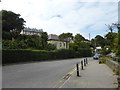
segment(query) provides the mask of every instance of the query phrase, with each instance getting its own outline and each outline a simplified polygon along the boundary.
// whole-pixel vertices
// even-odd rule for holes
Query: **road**
[[[75,64],[80,61],[84,59],[82,58],[78,58],[80,59],[70,59],[55,61],[38,62],[33,63],[21,64],[15,65],[3,66],[2,69],[2,88],[54,88],[55,86],[61,79],[63,77],[69,72],[73,69],[75,68]],[[89,60],[92,58],[87,59]]]

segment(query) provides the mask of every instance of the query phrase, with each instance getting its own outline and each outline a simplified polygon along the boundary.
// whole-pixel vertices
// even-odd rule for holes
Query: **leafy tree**
[[[2,29],[3,31],[10,32],[11,29],[14,33],[15,32],[20,33],[21,29],[25,28],[24,27],[24,24],[25,22],[23,18],[20,18],[20,14],[17,14],[11,11],[2,10],[1,12],[0,10],[0,13],[2,13]],[[0,14],[0,15],[1,15],[1,14]]]
[[[17,39],[19,36],[20,35],[16,32],[7,32],[3,31],[2,34],[2,39],[7,40],[12,40],[12,38]]]
[[[55,50],[56,48],[56,46],[52,44],[48,43],[45,49],[48,50]]]
[[[28,36],[25,40],[25,42],[29,48],[33,47],[32,48],[36,47],[36,43],[37,45],[36,41],[38,41],[34,38],[31,37],[33,36]]]
[[[77,45],[79,45],[81,41],[85,41],[85,39],[82,35],[78,34],[76,36],[75,34],[74,41]]]
[[[23,42],[25,41],[20,41],[16,40],[12,41],[8,40],[3,40],[2,43],[2,48],[5,49],[26,49],[27,47],[27,45]]]
[[[83,48],[90,49],[90,43],[84,42],[80,42],[79,48]]]
[[[94,48],[95,50],[96,44],[95,39],[91,39],[90,46]]]
[[[70,49],[77,51],[79,51],[81,49],[90,49],[90,43],[84,42],[79,42],[79,45],[75,43],[70,43],[69,45]]]
[[[77,34],[76,34],[74,38],[74,43],[70,43],[69,45],[70,49],[80,52],[81,49],[90,49],[90,43],[86,41],[89,41],[82,36],[83,35]]]
[[[69,48],[73,50],[78,51],[79,46],[78,45],[74,43],[70,43],[69,46]]]
[[[9,40],[2,40],[2,48],[5,49],[7,48],[10,42]]]
[[[120,58],[120,27],[118,27],[118,50],[117,54]]]
[[[28,48],[37,49],[42,49],[41,40],[41,38],[37,35],[30,35],[26,36],[20,36],[19,41],[24,40],[24,43],[27,44]]]
[[[113,43],[115,38],[117,34],[118,33],[113,33],[109,32],[109,33],[105,35],[105,37],[107,45],[111,46],[112,49],[113,47]]]
[[[116,54],[118,51],[118,35],[117,35],[114,40],[113,44],[114,46],[113,50]]]
[[[119,22],[117,23],[113,23],[112,25],[119,30],[118,31],[118,32],[115,38],[114,39],[114,45],[113,43],[114,47],[114,50],[116,54],[116,55],[120,57],[120,23]]]
[[[47,46],[48,35],[47,32],[42,32],[41,37],[41,42],[43,49]]]
[[[111,47],[109,46],[103,46],[105,47],[101,50],[101,54],[106,55],[110,53],[111,51]]]
[[[63,33],[59,35],[59,39],[62,41],[68,41],[73,40],[73,36],[72,33]]]
[[[2,32],[2,39],[7,40],[11,40],[12,38],[12,33],[10,32]]]
[[[102,36],[98,35],[95,37],[95,43],[96,45],[104,47],[106,44],[105,40]]]

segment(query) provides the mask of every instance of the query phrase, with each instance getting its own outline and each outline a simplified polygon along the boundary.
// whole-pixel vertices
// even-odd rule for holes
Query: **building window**
[[[62,47],[62,43],[60,43],[60,47]]]
[[[65,44],[64,42],[64,46],[65,48]]]

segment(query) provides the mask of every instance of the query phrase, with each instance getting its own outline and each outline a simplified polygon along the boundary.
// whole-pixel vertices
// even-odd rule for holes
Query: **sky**
[[[100,35],[103,36],[108,33],[108,29],[106,25],[104,24],[109,24],[116,23],[118,20],[118,0],[1,0],[0,5],[0,10],[9,10],[21,15],[22,18],[24,18],[26,27],[41,29],[49,34],[55,34],[59,35],[63,33],[69,33],[67,32],[73,33],[73,35],[79,34],[83,35],[86,39],[89,39],[89,34],[90,32],[90,37],[91,39],[95,37],[96,35]]]

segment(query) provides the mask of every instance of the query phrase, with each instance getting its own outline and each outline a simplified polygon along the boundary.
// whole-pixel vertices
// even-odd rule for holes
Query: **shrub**
[[[81,51],[77,52],[73,51],[75,50],[65,49],[55,50],[51,51],[43,50],[18,50],[12,49],[14,50],[2,50],[2,62],[3,64],[14,63],[22,62],[37,61],[50,60],[61,59],[76,58],[82,57],[81,55],[85,56],[89,56],[91,54],[87,54],[90,52],[88,50],[88,53],[86,49],[84,52],[84,49],[80,52]]]
[[[4,32],[3,30],[2,35],[2,39],[7,40],[11,40],[12,38],[12,33],[10,32]]]
[[[106,60],[99,60],[99,64],[105,64],[106,62]]]
[[[110,47],[107,46],[103,48],[101,52],[101,54],[106,55],[110,53],[111,51]]]
[[[48,43],[49,44],[47,44],[45,49],[48,50],[55,50],[56,48],[56,46]]]
[[[84,48],[80,48],[79,50],[78,48],[78,54],[79,52],[80,56],[85,57],[91,56],[92,54],[92,53],[91,49]]]

